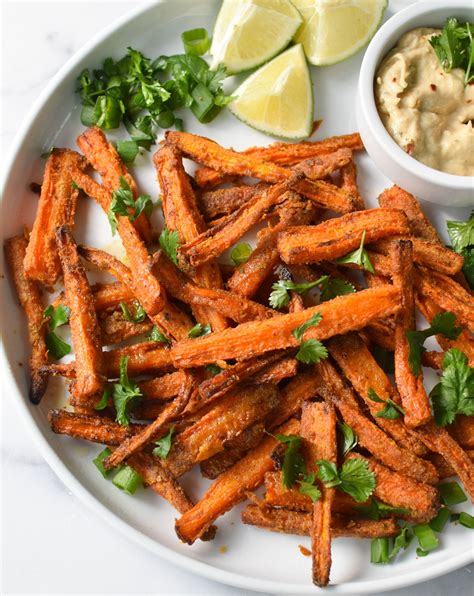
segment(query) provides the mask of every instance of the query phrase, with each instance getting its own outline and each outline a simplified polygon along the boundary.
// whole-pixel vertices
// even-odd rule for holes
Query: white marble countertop
[[[227,596],[250,593],[213,582],[193,575],[160,559],[129,541],[90,511],[86,510],[58,479],[38,454],[9,396],[2,395],[1,444],[2,478],[1,494],[2,530],[0,589],[1,594],[73,594],[153,593],[164,594],[219,594]],[[2,109],[1,154],[5,155],[16,131],[32,102],[51,77],[68,58],[105,25],[134,7],[138,1],[98,1],[26,2],[18,0],[2,0],[2,41],[3,75],[1,86]],[[411,588],[386,593],[399,596],[413,596],[425,593],[435,596],[466,596],[472,593],[472,566]]]

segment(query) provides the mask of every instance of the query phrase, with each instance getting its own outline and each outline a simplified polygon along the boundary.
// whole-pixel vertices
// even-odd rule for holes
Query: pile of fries
[[[474,301],[461,273],[464,259],[444,246],[414,197],[398,187],[386,189],[379,198],[380,209],[366,209],[358,188],[353,153],[364,149],[358,134],[296,144],[279,144],[237,152],[197,135],[169,130],[153,158],[159,183],[167,238],[173,240],[175,251],[152,228],[148,214],[129,205],[115,216],[116,228],[126,252],[126,264],[98,248],[77,245],[73,237],[76,203],[93,197],[110,217],[112,198],[125,185],[138,200],[137,184],[101,130],[91,127],[76,140],[82,154],[69,149],[55,149],[47,160],[36,219],[31,232],[7,240],[5,249],[14,285],[27,319],[31,350],[31,402],[39,404],[51,375],[62,375],[69,383],[68,409],[49,411],[52,431],[109,446],[110,454],[102,461],[105,471],[127,464],[142,477],[143,483],[171,503],[181,515],[175,523],[178,537],[187,544],[214,538],[216,519],[245,499],[253,501],[242,512],[242,522],[274,531],[311,536],[314,583],[323,586],[329,582],[332,537],[376,538],[396,536],[400,530],[396,518],[416,523],[429,522],[441,508],[437,486],[441,478],[457,475],[472,499],[474,495],[474,417],[458,416],[454,425],[436,426],[423,381],[423,368],[416,373],[410,365],[407,331],[414,330],[416,309],[430,322],[440,313],[451,312],[461,330],[455,339],[436,336],[442,350],[459,348],[474,366]],[[377,520],[364,517],[353,497],[314,478],[320,459],[339,465],[356,457],[365,461],[375,480],[374,497],[402,513]],[[68,308],[74,359],[66,363],[53,362],[46,343],[48,325],[43,294],[62,280],[64,289],[51,304]],[[306,469],[321,494],[317,501],[283,480],[281,436],[301,438]],[[196,504],[180,486],[179,478],[199,463],[202,475],[215,481]],[[233,267],[218,260],[257,225],[257,243],[248,259]],[[119,414],[110,387],[122,375],[124,365],[136,395],[127,405],[125,421]],[[297,285],[336,278],[348,290],[322,301],[322,292],[298,291]],[[358,440],[354,451],[344,455],[338,449],[336,429],[341,422],[350,427]],[[379,348],[394,353],[394,383],[374,356]],[[116,282],[90,285],[86,271],[91,267],[114,275]],[[423,351],[423,366],[441,370],[444,351]],[[403,415],[380,418],[381,404],[371,398],[371,391]],[[276,286],[288,291],[277,309],[269,306],[269,297]],[[200,164],[192,178],[183,167],[184,157]],[[166,436],[169,450],[160,458],[152,450]],[[144,310],[140,321],[125,316],[124,303],[128,311]],[[366,262],[344,258],[362,248]],[[302,355],[302,345],[320,350],[316,357]],[[252,493],[264,484],[264,498]],[[101,184],[94,179],[92,169],[101,176]]]

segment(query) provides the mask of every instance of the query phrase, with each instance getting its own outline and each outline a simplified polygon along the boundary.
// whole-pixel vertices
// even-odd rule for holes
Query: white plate
[[[176,514],[168,504],[149,491],[141,491],[132,498],[119,491],[109,481],[104,481],[91,462],[99,447],[52,434],[47,423],[47,410],[62,402],[55,379],[40,406],[32,406],[27,399],[28,378],[18,362],[27,362],[28,352],[25,323],[9,284],[3,283],[2,310],[3,338],[1,369],[3,387],[20,409],[41,452],[60,478],[86,504],[135,541],[161,556],[190,570],[215,580],[248,589],[296,594],[316,592],[310,581],[310,559],[301,555],[297,545],[309,543],[305,538],[278,535],[239,524],[239,508],[219,520],[218,538],[210,543],[199,542],[192,547],[180,544],[173,529]],[[45,89],[19,132],[7,165],[2,204],[1,231],[2,240],[20,232],[24,223],[31,226],[34,217],[36,198],[28,189],[30,181],[40,181],[44,162],[39,155],[52,145],[75,147],[75,139],[81,130],[77,97],[74,93],[76,77],[85,66],[97,66],[109,55],[119,58],[129,44],[151,57],[181,51],[180,32],[198,26],[204,26],[211,30],[219,2],[212,0],[172,0],[139,9],[109,28],[68,62]],[[452,525],[442,535],[442,546],[428,557],[416,559],[412,549],[394,565],[378,566],[369,564],[369,542],[345,539],[336,540],[333,547],[332,592],[349,594],[378,592],[416,583],[448,572],[472,561],[472,537],[466,529]],[[316,117],[325,119],[316,137],[347,133],[355,130],[354,106],[357,78],[361,58],[360,54],[339,65],[313,70],[316,102]],[[224,112],[210,125],[199,125],[190,114],[185,116],[187,129],[213,138],[224,145],[242,148],[256,144],[268,144],[271,139],[243,125],[228,112]],[[100,246],[108,245],[110,236],[106,217],[91,200],[79,207],[78,239]],[[361,188],[369,206],[375,206],[378,193],[391,184],[375,168],[366,155],[359,160]],[[155,196],[158,192],[150,153],[138,160],[134,173],[143,191]],[[426,205],[427,212],[439,229],[444,231],[446,219],[467,219],[468,210],[443,209]],[[208,482],[191,473],[183,480],[193,498],[201,496]],[[397,9],[407,2],[391,2]],[[220,548],[226,546],[228,551],[222,555]]]

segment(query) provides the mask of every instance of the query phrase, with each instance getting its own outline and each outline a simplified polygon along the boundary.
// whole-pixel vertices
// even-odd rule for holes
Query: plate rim
[[[219,568],[175,551],[141,532],[105,506],[67,467],[43,434],[30,411],[30,404],[23,396],[15,380],[15,375],[7,356],[3,338],[0,342],[0,369],[6,372],[6,388],[10,398],[17,408],[42,457],[62,482],[79,500],[109,524],[135,543],[168,561],[186,570],[215,581],[235,587],[263,592],[302,594],[312,594],[323,591],[308,582],[307,586],[285,582],[280,582],[252,577]],[[12,141],[5,160],[1,176],[1,213],[4,211],[3,195],[14,163],[36,118],[55,90],[80,61],[92,52],[101,43],[123,26],[147,12],[155,10],[162,4],[170,4],[174,0],[155,0],[143,4],[132,9],[95,33],[84,45],[71,56],[50,80],[29,109]],[[331,585],[331,592],[337,594],[366,594],[406,587],[435,578],[462,567],[474,561],[474,553],[465,552],[462,556],[457,553],[447,557],[442,561],[437,561],[433,567],[411,571],[400,576]]]

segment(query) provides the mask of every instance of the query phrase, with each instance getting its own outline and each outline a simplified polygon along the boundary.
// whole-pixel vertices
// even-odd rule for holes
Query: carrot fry
[[[290,179],[270,187],[245,204],[233,214],[225,219],[222,224],[214,226],[180,248],[179,252],[181,259],[193,267],[201,265],[221,254],[236,242],[256,224],[266,217],[270,210],[287,198],[287,192],[302,175],[294,173]]]
[[[458,415],[453,424],[449,425],[447,429],[451,436],[465,449],[474,449],[474,417],[470,416]]]
[[[133,224],[128,217],[118,215],[117,220],[117,230],[124,246],[132,273],[134,279],[140,280],[138,298],[149,316],[157,314],[164,307],[165,295],[159,283],[151,272],[151,260],[146,247]],[[107,215],[111,200],[111,195],[93,179],[77,169],[73,174],[76,182],[84,192],[98,202]]]
[[[378,198],[379,203],[381,208],[394,208],[403,211],[406,215],[409,221],[411,232],[414,236],[433,242],[437,242],[441,244],[439,237],[436,231],[424,214],[418,202],[414,196],[397,186],[394,186],[385,190]]]
[[[208,313],[208,307],[212,307],[213,311],[220,313],[239,323],[255,320],[262,320],[272,317],[275,313],[270,309],[260,304],[221,289],[211,289],[196,284],[192,281],[173,264],[163,252],[159,251],[154,256],[154,269],[157,277],[171,296],[194,306],[205,306]],[[221,324],[218,328],[222,330],[223,326]]]
[[[377,288],[369,289],[349,295],[339,297],[315,307],[309,308],[302,312],[291,313],[273,317],[265,321],[252,322],[241,324],[238,328],[230,329],[195,340],[181,341],[174,345],[171,351],[176,368],[199,366],[212,363],[219,359],[237,358],[246,359],[263,354],[268,351],[298,346],[299,342],[291,332],[319,312],[323,316],[319,326],[309,328],[304,335],[304,339],[326,339],[332,336],[361,328],[373,320],[383,318],[396,312],[399,307],[398,303],[399,291],[388,285]]]
[[[315,209],[308,201],[301,200],[297,194],[289,192],[289,197],[282,205],[279,212],[280,222],[272,228],[261,231],[258,235],[258,243],[247,261],[239,266],[227,283],[228,288],[233,292],[248,298],[256,294],[256,293],[279,260],[277,245],[278,234],[289,226],[309,224],[314,217]]]
[[[370,470],[375,474],[377,483],[373,494],[381,501],[394,507],[408,509],[410,514],[398,516],[411,521],[415,521],[419,523],[427,522],[435,516],[439,509],[439,494],[436,488],[425,483],[420,482],[398,472],[393,471],[371,458],[364,457],[359,454],[348,454],[347,459],[355,457],[364,459],[368,462]]]
[[[267,529],[276,532],[306,536],[311,535],[313,523],[312,514],[281,509],[262,508],[257,505],[248,504],[241,514],[242,523]],[[363,538],[394,537],[399,533],[400,528],[394,519],[374,520],[355,518],[334,514],[331,518],[331,525],[330,532],[332,538],[345,537]]]
[[[26,251],[24,264],[25,274],[27,278],[39,281],[48,287],[52,287],[59,279],[62,273],[61,266],[56,248],[55,232],[56,228],[62,225],[74,226],[74,221],[76,206],[79,195],[79,190],[73,186],[72,169],[85,170],[86,160],[76,152],[65,149],[55,149],[47,160],[37,213]]]
[[[281,380],[293,377],[298,373],[298,361],[294,358],[290,356],[287,356],[263,369],[251,377],[250,382],[255,384],[262,383],[278,384]]]
[[[439,274],[436,271],[419,268],[415,278],[417,288],[421,293],[429,298],[440,308],[447,311],[453,312],[457,318],[457,322],[466,327],[472,333],[474,333],[474,299],[470,293],[459,284],[447,276]]]
[[[98,171],[102,179],[103,186],[111,195],[114,190],[120,189],[120,177],[125,178],[131,189],[135,199],[138,197],[137,185],[121,160],[114,146],[108,142],[106,137],[102,130],[96,127],[92,127],[88,129],[77,138],[77,144],[88,160],[94,169]],[[146,243],[151,243],[151,228],[149,220],[145,213],[142,213],[134,223],[134,225]]]
[[[197,201],[200,209],[206,219],[211,220],[219,216],[229,215],[253,198],[268,186],[265,182],[254,185],[242,185],[203,192],[197,196]]]
[[[191,544],[204,533],[211,524],[221,515],[246,498],[247,492],[255,489],[263,482],[265,473],[272,469],[274,463],[271,457],[273,451],[278,441],[269,435],[253,450],[231,468],[225,472],[212,484],[203,497],[192,509],[177,520],[175,528],[178,536],[182,541]],[[299,425],[298,421],[292,419],[278,429],[280,433],[291,434],[297,432]]]
[[[463,352],[468,357],[470,366],[474,368],[474,340],[468,331],[462,330],[460,334],[456,340],[450,340],[443,335],[437,335],[436,339],[441,348],[446,351],[452,348],[456,348]],[[417,288],[416,299],[416,303],[418,308],[426,319],[431,323],[437,314],[443,312],[441,308],[439,308],[435,302]]]
[[[328,402],[334,404],[340,412],[345,422],[353,429],[357,436],[359,444],[367,450],[383,463],[393,469],[419,481],[431,484],[436,484],[438,478],[433,465],[416,456],[410,451],[400,446],[364,415],[358,406],[354,395],[351,389],[345,385],[342,379],[333,366],[326,360],[314,365],[320,382],[317,393]]]
[[[474,465],[465,451],[460,446],[450,435],[446,429],[439,427],[431,420],[429,423],[414,430],[416,435],[428,448],[442,456],[455,471],[470,496],[472,502],[474,500]]]
[[[181,339],[187,337],[188,331],[193,325],[191,319],[182,311],[177,307],[167,301],[164,302],[160,311],[156,312],[151,312],[147,310],[147,305],[149,301],[146,295],[147,291],[143,292],[143,287],[142,278],[134,277],[133,272],[117,259],[111,255],[103,251],[89,247],[82,246],[78,248],[82,257],[102,270],[110,273],[116,277],[125,285],[130,289],[140,302],[152,321],[167,335],[177,339]],[[153,274],[153,279],[158,283],[157,279]]]
[[[111,445],[117,445],[126,439],[137,433],[140,429],[139,425],[132,424],[128,426],[123,426],[104,417],[98,416],[93,416],[74,413],[63,410],[50,410],[48,414],[48,419],[54,433],[67,435],[73,437],[99,443]]]
[[[348,334],[344,336],[333,337],[328,343],[330,353],[337,363],[358,394],[362,397],[377,424],[400,445],[417,455],[422,456],[426,454],[426,448],[404,425],[402,419],[388,419],[375,416],[381,411],[381,404],[371,400],[368,394],[371,388],[383,400],[391,399],[395,402],[399,402],[399,397],[383,370],[379,366],[363,341],[357,334]]]
[[[186,379],[186,375],[184,371],[177,371],[156,378],[138,383],[141,392],[145,401],[151,400],[152,401],[158,400],[163,402],[168,401],[178,395]]]
[[[345,147],[354,151],[364,149],[360,136],[357,132],[352,134],[329,138],[322,141],[312,142],[304,142],[296,144],[279,143],[275,143],[267,147],[256,147],[250,148],[242,152],[243,155],[248,155],[256,159],[275,163],[281,165],[293,165],[305,160],[329,153]],[[214,169],[205,167],[197,170],[195,176],[197,184],[201,187],[213,187],[227,180],[229,177]]]
[[[172,131],[167,131],[166,139],[178,147],[184,155],[204,165],[212,167],[225,173],[242,176],[250,176],[272,183],[279,183],[290,180],[293,175],[292,171],[272,163],[263,161],[248,154],[240,153],[221,147],[216,143],[207,138],[182,132]],[[315,202],[320,206],[328,208],[341,213],[348,213],[354,209],[353,199],[350,194],[330,183],[320,180],[315,181],[303,179],[296,185],[295,190]]]
[[[29,361],[30,377],[29,398],[32,403],[39,404],[47,388],[48,375],[44,367],[48,362],[48,354],[45,342],[45,331],[43,309],[40,288],[35,281],[27,279],[25,275],[24,262],[27,246],[27,240],[22,236],[17,236],[6,240],[4,248],[6,260],[8,264],[19,301],[27,320],[29,341],[31,346],[31,353]]]
[[[166,223],[169,230],[177,232],[181,243],[191,242],[208,228],[207,227],[197,206],[196,199],[183,165],[180,153],[174,146],[164,142],[153,158],[161,188]],[[220,270],[216,262],[209,262],[192,272],[191,277],[197,284],[206,288],[222,289],[222,280]],[[209,323],[214,331],[219,331],[229,327],[226,318],[212,308],[194,305],[196,319],[203,324]],[[172,209],[173,215],[171,219],[166,216]]]
[[[120,302],[129,302],[134,299],[134,295],[126,285],[119,283],[111,283],[109,284],[98,284],[92,287],[96,311],[106,310],[112,308],[116,308]]]
[[[395,336],[395,379],[398,391],[400,395],[404,409],[404,423],[409,428],[414,428],[423,424],[431,419],[431,410],[429,400],[423,385],[423,373],[415,374],[410,367],[409,359],[410,347],[406,331],[416,330],[414,294],[414,271],[411,241],[399,240],[393,243],[392,247],[393,277],[392,275],[393,284],[400,289],[401,301],[401,309],[396,317]]]
[[[439,475],[440,479],[456,476],[456,472],[452,466],[440,455],[437,453],[430,453],[428,457],[433,464],[436,468]],[[466,450],[466,453],[470,460],[474,463],[474,450]]]
[[[190,399],[194,380],[190,374],[188,379],[184,384],[182,389],[176,399],[166,405],[166,406],[157,418],[150,424],[144,427],[142,431],[134,436],[124,441],[119,446],[103,463],[106,469],[110,469],[117,466],[130,456],[140,450],[147,444],[163,435],[168,431],[169,423],[183,411]]]
[[[356,209],[361,210],[365,209],[365,203],[363,198],[360,194],[357,183],[357,170],[355,162],[351,159],[349,163],[345,165],[341,168],[341,178],[340,183],[341,187],[349,192],[354,199]]]
[[[317,467],[315,462],[321,459],[337,464],[336,413],[332,405],[325,403],[304,403],[301,420],[300,433],[304,440],[306,455],[306,464],[310,473],[316,471]],[[312,549],[313,583],[319,586],[328,585],[331,565],[331,520],[335,489],[321,485],[321,498],[312,505],[312,523],[310,532]]]
[[[215,399],[223,395],[232,389],[243,380],[262,370],[264,368],[278,360],[283,356],[278,352],[254,360],[249,362],[245,361],[239,362],[223,370],[216,375],[204,381],[200,384],[198,389],[200,394],[203,399],[207,400],[211,398]]]
[[[210,458],[200,463],[201,472],[203,476],[210,479],[214,479],[227,470],[240,460],[249,450],[256,447],[264,437],[265,429],[265,425],[260,422],[249,427],[233,439],[226,442],[223,450]]]
[[[370,243],[380,238],[408,232],[408,222],[405,215],[398,210],[384,209],[370,209],[347,214],[339,218],[333,218],[315,226],[294,227],[280,233],[278,239],[278,249],[283,260],[288,263],[315,263],[325,260],[331,260],[343,256],[359,247],[365,231],[365,243]]]
[[[95,405],[98,393],[102,392],[105,385],[105,367],[103,358],[99,327],[92,294],[83,265],[80,260],[75,242],[67,226],[62,226],[56,230],[56,238],[59,256],[63,272],[66,300],[70,307],[71,311],[69,323],[75,355],[75,379],[70,383],[71,402],[80,405]]]
[[[206,414],[195,423],[177,436],[165,464],[175,477],[180,476],[190,469],[194,464],[209,458],[223,450],[226,442],[234,438],[252,424],[263,419],[279,401],[279,393],[273,385],[262,385],[238,388],[221,400]]]
[[[292,168],[295,171],[301,171],[310,180],[320,180],[325,178],[335,171],[348,165],[352,159],[352,151],[346,148],[342,148],[333,152],[310,158],[300,162]]]
[[[148,333],[152,330],[153,323],[148,320],[138,323],[131,321],[126,321],[123,317],[122,312],[115,311],[106,316],[106,317],[99,320],[101,335],[101,343],[105,346],[119,343],[129,338]]]
[[[416,263],[434,270],[441,274],[454,275],[462,270],[464,260],[462,256],[447,248],[438,243],[433,242],[418,238],[408,237],[399,237],[400,240],[411,240],[413,247],[413,259]],[[372,244],[372,248],[377,251],[385,254],[389,254],[392,241],[391,239],[382,239]]]

